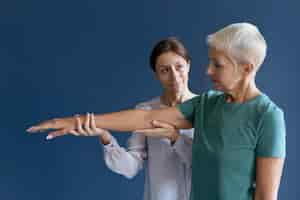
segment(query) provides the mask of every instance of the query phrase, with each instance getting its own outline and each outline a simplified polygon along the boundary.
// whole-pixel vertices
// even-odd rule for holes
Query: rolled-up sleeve
[[[112,137],[111,144],[103,145],[104,155],[104,159],[106,164],[108,168],[115,172],[124,176],[127,178],[133,178],[143,167],[144,160],[147,159],[147,152],[146,137],[141,134],[132,134],[128,140],[128,144],[127,149],[119,145],[116,138]],[[151,108],[143,105],[137,105],[135,109],[143,109],[147,110]]]

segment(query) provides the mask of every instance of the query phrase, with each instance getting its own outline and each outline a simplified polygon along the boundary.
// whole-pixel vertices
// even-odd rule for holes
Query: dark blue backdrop
[[[1,108],[0,183],[0,199],[7,200],[23,199],[40,200],[119,199],[141,200],[143,191],[143,173],[130,181],[109,171],[103,163],[102,149],[96,138],[81,138],[68,136],[49,142],[44,140],[45,134],[30,136],[25,133],[25,128],[38,121],[50,118],[88,112],[107,112],[133,107],[136,103],[160,94],[159,84],[154,79],[148,65],[148,58],[151,48],[158,40],[173,35],[180,37],[189,49],[192,56],[191,87],[194,92],[200,92],[209,88],[209,82],[205,75],[207,60],[206,35],[230,23],[245,21],[257,24],[265,36],[269,46],[267,59],[258,75],[258,86],[285,110],[287,126],[287,158],[280,193],[280,199],[298,199],[297,185],[299,161],[296,154],[297,131],[299,127],[296,115],[300,110],[297,105],[299,98],[297,79],[300,71],[297,55],[300,50],[299,1],[263,1],[259,0],[245,1],[194,1],[166,0],[138,1],[54,0],[50,1],[32,0],[8,0],[0,2],[0,68]],[[124,145],[128,135],[115,134]]]

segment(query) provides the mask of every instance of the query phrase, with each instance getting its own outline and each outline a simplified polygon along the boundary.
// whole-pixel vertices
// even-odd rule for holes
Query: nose
[[[179,73],[174,66],[173,68],[172,66],[171,71],[171,77],[173,81],[177,81],[179,78]]]
[[[210,63],[207,68],[207,72],[206,73],[207,75],[212,76],[214,72],[212,64]]]

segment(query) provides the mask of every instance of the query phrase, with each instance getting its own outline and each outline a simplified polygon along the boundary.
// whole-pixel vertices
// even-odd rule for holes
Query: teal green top
[[[285,157],[285,125],[283,111],[271,101],[266,95],[262,94],[247,102],[243,103],[227,103],[224,93],[214,91],[210,91],[177,106],[186,119],[192,123],[195,130],[192,151],[192,183],[191,200],[252,200],[255,188],[255,158],[259,156],[262,157],[276,157],[281,158]]]

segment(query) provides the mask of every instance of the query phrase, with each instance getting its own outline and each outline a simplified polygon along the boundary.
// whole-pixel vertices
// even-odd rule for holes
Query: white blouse
[[[123,175],[128,178],[133,178],[143,166],[144,161],[146,161],[145,181],[144,190],[144,200],[188,200],[189,198],[191,183],[191,163],[192,147],[193,129],[187,130],[180,130],[180,136],[174,145],[171,145],[169,140],[165,138],[159,138],[147,137],[142,134],[132,134],[128,141],[128,149],[121,147],[113,136],[111,143],[107,145],[103,145],[104,149],[104,156],[105,162],[108,168],[117,173]],[[165,107],[161,102],[159,96],[149,101],[137,105],[136,109],[157,109]]]

